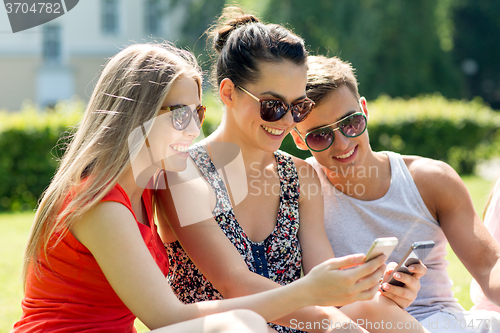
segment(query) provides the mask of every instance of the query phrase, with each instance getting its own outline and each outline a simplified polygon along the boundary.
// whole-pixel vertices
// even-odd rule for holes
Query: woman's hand
[[[334,258],[327,260],[311,269],[311,270],[302,280],[306,284],[304,289],[305,297],[310,298],[310,304],[326,306],[342,306],[360,300],[367,300],[372,299],[379,287],[379,280],[383,273],[386,267],[385,263],[386,256],[380,256],[368,262],[364,263],[365,257],[362,253],[338,258]]]
[[[394,275],[394,279],[405,284],[405,285],[401,287],[389,284],[390,283],[385,282],[379,287],[384,296],[392,300],[403,309],[407,307],[416,299],[418,291],[420,290],[420,278],[426,274],[427,268],[422,262],[418,264],[409,265],[408,269],[413,275],[400,272],[396,272]],[[383,281],[388,281],[389,276],[397,266],[397,264],[393,262],[389,263],[385,272]]]

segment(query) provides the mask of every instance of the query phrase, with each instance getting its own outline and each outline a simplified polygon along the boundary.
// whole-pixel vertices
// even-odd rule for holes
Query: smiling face
[[[270,152],[275,151],[279,148],[284,138],[291,130],[295,124],[290,110],[280,119],[275,122],[264,121],[260,115],[260,103],[254,98],[242,90],[234,86],[234,100],[231,113],[229,117],[235,126],[232,128],[232,123],[229,129],[241,140],[237,140],[255,146],[262,150]],[[282,62],[269,62],[261,63],[259,67],[259,78],[256,82],[244,84],[242,87],[257,98],[266,100],[270,99],[283,101],[290,104],[305,100],[305,91],[307,75],[307,68],[302,65],[297,65],[289,61]]]
[[[161,107],[190,106],[192,112],[189,120],[189,124],[185,129],[180,131],[175,129],[172,124],[172,119],[175,114],[171,111],[160,111],[159,115],[152,121],[151,129],[148,134],[148,141],[150,149],[154,162],[163,161],[162,167],[166,170],[171,171],[181,171],[185,169],[187,165],[187,158],[189,157],[188,148],[194,139],[200,134],[200,130],[197,125],[192,116],[196,112],[195,108],[200,105],[199,88],[197,83],[193,78],[181,76],[172,84],[172,86]]]
[[[297,124],[297,129],[303,137],[310,131],[319,127],[334,123],[353,113],[363,111],[367,117],[368,113],[366,106],[366,101],[362,99],[362,107],[352,92],[344,84],[338,88],[332,91],[316,106],[311,114],[304,122]],[[365,161],[367,156],[371,150],[369,143],[368,134],[366,131],[359,136],[353,138],[349,138],[345,136],[338,130],[334,132],[334,139],[332,145],[327,149],[321,152],[311,152],[318,162],[326,168],[330,170],[336,170],[350,166],[361,166]],[[296,133],[292,132],[295,141],[300,149],[307,149],[307,147]]]

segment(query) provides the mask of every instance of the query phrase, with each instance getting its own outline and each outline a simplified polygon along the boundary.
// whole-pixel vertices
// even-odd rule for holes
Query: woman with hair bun
[[[179,299],[186,303],[243,296],[267,290],[278,290],[295,281],[301,281],[301,269],[307,277],[321,262],[330,261],[332,288],[327,291],[333,298],[330,307],[310,306],[273,321],[272,327],[281,332],[296,332],[301,329],[309,331],[328,331],[341,327],[349,331],[366,331],[361,327],[349,324],[350,320],[368,320],[374,322],[399,322],[418,323],[395,303],[376,292],[385,268],[383,255],[364,264],[365,255],[352,255],[335,259],[323,226],[323,201],[318,177],[314,169],[306,162],[278,150],[284,138],[297,123],[303,121],[313,109],[314,104],[305,94],[307,75],[307,53],[302,39],[281,25],[261,23],[254,15],[245,15],[239,8],[227,7],[210,34],[217,54],[214,69],[214,80],[226,110],[219,127],[205,140],[191,148],[190,154],[194,164],[187,173],[181,173],[174,176],[167,173],[169,188],[157,191],[159,203],[160,234],[166,246],[170,261],[169,282]],[[188,198],[197,205],[182,204],[181,186],[186,186],[195,197]],[[424,332],[413,324],[413,330],[405,328],[404,332]]]
[[[145,185],[159,168],[174,172],[186,169],[187,147],[199,135],[206,108],[201,105],[201,74],[193,55],[169,45],[130,45],[112,58],[103,70],[78,129],[50,185],[42,197],[27,246],[24,264],[25,296],[22,302],[23,316],[14,326],[13,332],[135,332],[134,321],[137,316],[147,327],[161,332],[267,332],[268,328],[264,319],[272,320],[311,304],[330,304],[330,263],[317,267],[309,278],[283,288],[242,298],[185,305],[176,298],[165,277],[169,269],[167,255],[154,223],[152,184]]]

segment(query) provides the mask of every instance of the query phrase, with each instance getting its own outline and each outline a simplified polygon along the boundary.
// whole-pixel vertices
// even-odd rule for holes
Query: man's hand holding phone
[[[391,299],[403,309],[410,305],[415,299],[420,288],[420,278],[426,274],[427,268],[422,262],[433,247],[435,242],[429,241],[424,242],[417,242],[413,244],[397,265],[393,262],[388,264],[380,290],[385,297]]]
[[[427,268],[424,264],[419,261],[418,263],[410,265],[408,269],[411,274],[408,274],[400,272],[394,272],[397,265],[394,261],[387,265],[387,269],[384,273],[384,277],[383,281],[387,281],[388,277],[394,273],[394,279],[403,283],[404,283],[404,286],[397,286],[390,284],[387,282],[382,282],[380,289],[382,295],[392,300],[403,309],[407,307],[416,299],[418,291],[420,290],[420,278],[426,274]]]

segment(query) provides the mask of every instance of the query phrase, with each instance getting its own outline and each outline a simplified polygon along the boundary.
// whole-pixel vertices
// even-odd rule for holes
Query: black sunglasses
[[[164,106],[159,109],[173,112],[172,123],[173,126],[176,130],[181,131],[187,128],[190,122],[191,117],[193,118],[199,129],[202,125],[205,118],[206,107],[202,105],[197,106],[193,105]]]
[[[288,110],[291,110],[294,122],[298,123],[306,119],[312,110],[315,104],[313,101],[306,97],[304,100],[290,104],[280,100],[266,99],[260,99],[238,85],[237,87],[246,93],[257,101],[261,103],[260,114],[262,120],[269,122],[274,122],[279,120],[284,117]]]
[[[333,144],[335,136],[334,132],[338,130],[345,136],[349,138],[353,138],[361,135],[366,130],[367,124],[366,117],[363,112],[356,112],[334,123],[317,128],[308,132],[304,138],[296,128],[294,129],[306,144],[309,149],[315,152],[320,152],[326,150]],[[338,124],[337,128],[332,128],[332,127]]]

